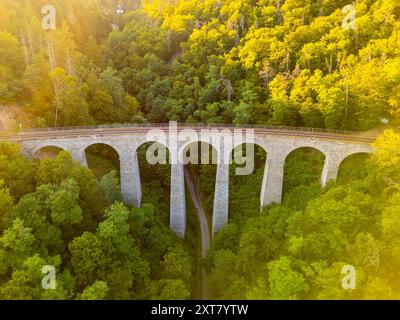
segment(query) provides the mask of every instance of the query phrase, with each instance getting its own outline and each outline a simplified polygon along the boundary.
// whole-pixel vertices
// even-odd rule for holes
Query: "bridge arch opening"
[[[48,145],[50,146],[45,146],[40,148],[34,153],[33,157],[37,159],[52,158],[56,158],[60,152],[64,151],[66,150],[62,148],[57,146],[52,146]]]
[[[180,149],[183,157],[186,174],[189,174],[193,183],[194,190],[187,190],[194,192],[199,198],[198,200],[203,204],[205,212],[207,216],[208,225],[211,226],[213,207],[213,203],[215,191],[216,167],[218,156],[218,152],[210,143],[202,141],[198,141],[194,142],[190,142],[184,145]]]
[[[85,153],[87,164],[89,169],[91,169],[96,178],[101,179],[105,175],[111,172],[111,171],[115,171],[118,178],[120,174],[120,164],[119,155],[116,149],[109,145],[104,143],[95,143],[90,145],[85,148]]]
[[[284,168],[283,191],[283,202],[293,201],[289,199],[296,199],[304,205],[309,199],[310,195],[321,189],[321,178],[325,162],[326,156],[321,150],[311,147],[300,147],[290,152],[286,158]],[[291,203],[296,208],[301,209],[301,205],[297,207],[297,204]],[[315,192],[310,192],[308,188],[313,188]]]
[[[194,141],[189,141],[183,144],[179,149],[179,156],[183,158],[185,164],[191,163],[192,164],[200,164],[206,165],[213,164],[217,164],[219,153],[214,145],[210,141],[201,139]]]
[[[159,215],[160,214],[162,222],[167,226],[169,226],[170,220],[170,188],[171,182],[170,153],[168,147],[156,141],[148,141],[138,146],[136,150],[138,159],[138,163],[140,174],[140,178],[142,197],[142,204],[151,204]],[[153,163],[156,161],[160,163]]]
[[[338,171],[338,176],[337,181],[340,183],[347,183],[351,181],[361,179],[367,177],[367,162],[371,155],[371,154],[364,152],[360,153],[356,153],[349,156],[344,159],[340,164]]]
[[[214,209],[214,199],[216,192],[216,177],[218,157],[218,152],[213,145],[205,141],[197,141],[193,142],[189,142],[183,145],[180,150],[184,161],[185,184],[186,190],[186,213],[187,217],[186,222],[186,238],[201,239],[201,242],[195,241],[196,252],[201,252],[201,257],[205,257],[211,241]],[[207,287],[206,272],[204,268],[199,269],[195,268],[196,278],[201,278],[201,285],[197,290],[205,295],[208,290]],[[201,265],[201,258],[196,254],[194,257],[196,265]]]
[[[265,149],[257,144],[249,143],[244,143],[237,146],[231,151],[230,179],[229,216],[229,221],[241,224],[240,223],[245,222],[248,218],[256,216],[260,214],[260,197],[267,157],[267,153]],[[240,171],[236,169],[241,169]]]

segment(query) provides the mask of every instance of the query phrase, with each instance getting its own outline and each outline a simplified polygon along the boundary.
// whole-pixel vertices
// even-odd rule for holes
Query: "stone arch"
[[[230,171],[230,184],[232,191],[237,190],[239,196],[236,197],[236,202],[229,200],[229,215],[237,214],[234,216],[243,215],[245,209],[252,208],[246,211],[257,213],[260,209],[262,200],[264,176],[266,168],[268,167],[268,155],[266,147],[256,142],[248,142],[244,141],[241,143],[236,143],[231,151],[231,155],[230,156],[235,167],[235,169]],[[238,153],[234,154],[236,150]]]
[[[232,149],[229,151],[232,153],[236,147],[246,144],[252,144],[257,147],[262,148],[268,155],[268,149],[272,147],[271,146],[267,146],[264,142],[263,144],[261,139],[256,139],[249,141],[245,139],[242,141],[234,141],[233,145],[232,143]]]
[[[169,158],[170,150],[167,145],[166,141],[161,142],[156,140],[147,139],[144,141],[140,141],[135,148],[135,154],[138,171],[140,166],[141,175],[148,185],[144,185],[143,192],[144,197],[154,192],[156,185],[154,184],[161,184],[160,189],[164,201],[160,201],[160,204],[166,206],[160,210],[168,212],[168,204],[169,206],[169,221],[170,227],[179,237],[184,238],[186,226],[186,213],[185,190],[183,164],[169,161],[164,164],[156,163],[151,164],[146,156],[149,147],[146,147],[146,144],[152,146],[155,144],[161,145],[166,150],[168,159]],[[161,218],[166,224],[167,216]],[[165,190],[167,189],[167,185],[169,185],[169,195]],[[156,165],[157,165],[156,170],[150,167]],[[160,194],[158,190],[156,194]],[[166,169],[170,172],[165,172]],[[140,178],[138,178],[140,184]]]
[[[82,152],[82,156],[88,168],[90,168],[98,178],[108,173],[112,170],[115,170],[119,175],[121,165],[120,164],[120,151],[110,143],[99,141],[98,142],[94,141],[93,143],[88,144],[84,146]],[[102,163],[98,163],[101,158],[103,158]]]
[[[224,151],[224,147],[220,145],[217,146],[211,142],[211,139],[200,138],[199,140],[186,143],[180,148],[180,153],[184,153],[192,144],[198,144],[198,152],[197,157],[201,158],[199,162],[208,173],[207,174],[213,177],[212,183],[205,184],[200,189],[204,192],[206,189],[209,197],[205,202],[207,203],[206,212],[212,212],[212,231],[213,235],[219,231],[223,226],[227,224],[228,220],[229,192],[229,164],[226,160],[226,153],[231,150]],[[202,226],[204,233],[206,228]],[[208,233],[208,228],[206,232]]]
[[[363,156],[367,157],[371,155],[372,153],[373,152],[362,151],[358,151],[360,152],[355,152],[348,154],[344,157],[341,160],[339,164],[339,167],[347,160],[352,157],[357,156]]]
[[[200,144],[203,146],[207,145],[209,150],[210,148],[212,152],[212,156],[211,158],[212,164],[217,164],[217,160],[219,159],[220,155],[220,151],[218,147],[213,144],[213,142],[206,138],[201,136],[197,138],[199,139],[187,141],[180,145],[178,149],[178,156],[181,160],[183,157],[184,153],[188,151],[188,148],[192,145],[196,143]],[[205,151],[200,148],[199,147],[199,152]]]
[[[169,149],[169,146],[167,142],[165,141],[166,142],[161,142],[154,139],[146,140],[148,139],[140,141],[136,146],[136,149],[138,149],[144,145],[152,143],[157,143],[162,145],[167,149]]]
[[[211,143],[206,139],[197,139],[199,140],[188,141],[183,144],[179,149],[178,154],[179,159],[188,160],[189,154],[188,152],[196,150],[197,155],[190,154],[190,156],[194,158],[197,156],[198,163],[190,163],[193,164],[217,164],[220,154],[219,150]],[[196,148],[192,149],[195,144],[197,144]],[[210,149],[211,151],[211,157],[210,154]],[[185,164],[190,164],[188,163],[182,163]]]
[[[296,184],[291,173],[292,167],[303,158],[305,163],[312,161],[312,158],[306,159],[310,156],[305,153],[308,153],[318,155],[319,159],[317,157],[314,163],[310,163],[317,167],[319,174],[314,177],[313,176],[311,168],[308,165],[296,167],[294,173],[299,174],[298,170],[300,169],[303,170],[301,179],[307,184],[312,183],[315,178],[315,182],[320,181],[321,183],[321,178],[324,173],[324,169],[328,164],[329,158],[326,151],[322,148],[317,145],[311,144],[305,144],[290,150],[284,157],[284,166],[283,189],[283,193],[292,190],[296,185]],[[300,160],[296,161],[296,152]],[[301,152],[305,152],[302,155]]]
[[[166,164],[170,163],[170,149],[167,143],[154,140],[144,140],[146,141],[141,141],[140,143],[136,145],[135,150],[136,153],[138,153],[140,149],[146,148],[146,153],[150,147],[151,148],[152,146],[156,147],[161,146],[166,149],[165,150],[167,155],[166,161],[165,165]]]
[[[46,152],[46,148],[48,150],[55,149],[59,150],[59,152],[63,151],[67,151],[70,152],[70,150],[69,150],[60,144],[54,143],[56,144],[44,144],[35,148],[31,153],[32,157],[36,159],[40,159],[44,157],[41,153],[44,152]]]
[[[109,148],[113,149],[118,155],[120,155],[120,151],[118,146],[113,145],[113,144],[106,141],[98,140],[97,142],[95,139],[95,141],[88,143],[86,143],[83,147],[83,148],[85,151],[89,148],[93,146],[99,145],[103,145],[108,147]]]
[[[235,149],[236,151],[238,147],[242,147],[243,149],[243,146],[251,145],[255,148],[253,149],[257,149],[261,150],[262,149],[265,154],[265,158],[267,158],[268,154],[268,148],[264,145],[255,141],[250,142],[244,141],[240,142],[237,142],[233,144],[229,154],[229,158],[233,161],[236,159],[234,159],[234,155]],[[246,151],[248,150],[246,147]]]
[[[140,172],[140,176],[138,179],[144,201],[150,197],[155,189],[160,187],[164,190],[170,189],[171,183],[170,179],[171,173],[169,150],[166,144],[155,141],[147,141],[147,140],[135,146],[135,150],[128,157],[135,157],[135,160],[138,172]],[[156,163],[157,159],[148,159],[147,154],[151,149],[153,147],[162,147],[165,151],[165,162]],[[170,195],[166,192],[161,195],[165,200],[165,211],[170,203]],[[161,154],[161,160],[164,158]],[[155,150],[153,151],[157,152],[160,150]]]
[[[341,159],[338,165],[338,173],[337,177],[339,181],[343,180],[347,180],[352,178],[361,177],[362,175],[366,175],[366,169],[364,165],[364,167],[360,167],[355,171],[354,172],[354,168],[349,170],[344,166],[348,165],[352,167],[353,167],[351,162],[353,161],[357,161],[359,163],[364,161],[367,160],[362,158],[368,158],[371,154],[372,153],[366,151],[362,151],[353,153],[347,155]],[[350,174],[351,176],[344,177],[344,174],[348,175]]]
[[[302,144],[300,145],[287,151],[285,157],[285,162],[286,162],[289,156],[295,152],[302,149],[310,149],[315,150],[321,153],[325,156],[325,160],[327,157],[327,151],[319,145],[317,144]]]
[[[216,176],[218,160],[218,152],[213,145],[203,138],[197,141],[194,140],[184,144],[179,150],[180,158],[182,159],[185,173],[188,194],[196,206],[196,201],[198,201],[197,194],[203,195],[204,213],[206,217],[211,218],[214,210],[215,204]],[[208,232],[208,225],[206,229],[204,222],[200,226],[203,237],[209,237]],[[210,219],[203,219],[206,221],[210,221]]]

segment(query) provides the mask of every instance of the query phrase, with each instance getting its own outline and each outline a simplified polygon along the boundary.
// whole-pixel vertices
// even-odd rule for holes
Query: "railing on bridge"
[[[363,132],[352,131],[320,128],[302,127],[283,126],[265,125],[235,124],[202,123],[201,123],[178,123],[179,128],[185,127],[192,128],[190,127],[211,128],[240,128],[276,130],[311,132],[317,132],[335,134],[358,135],[363,134]],[[90,130],[128,128],[155,128],[153,127],[162,128],[169,128],[169,123],[128,123],[126,124],[110,124],[100,125],[78,126],[55,127],[39,128],[28,128],[21,131],[24,132],[42,132],[55,131],[78,130]]]
[[[268,125],[230,124],[202,123],[177,123],[178,128],[192,128],[196,129],[207,128],[229,128],[233,129],[237,128],[246,129],[253,129],[257,131],[272,132],[281,132],[290,134],[290,132],[296,133],[302,133],[312,135],[324,134],[328,135],[353,137],[361,140],[370,141],[375,140],[377,136],[368,132],[362,132],[343,130],[303,127],[280,126]],[[100,125],[78,126],[55,127],[39,128],[26,128],[17,133],[6,132],[0,133],[0,138],[21,137],[33,135],[36,133],[57,132],[62,132],[88,130],[98,131],[110,129],[161,128],[168,129],[171,125],[167,123],[127,123],[125,124],[110,124]]]

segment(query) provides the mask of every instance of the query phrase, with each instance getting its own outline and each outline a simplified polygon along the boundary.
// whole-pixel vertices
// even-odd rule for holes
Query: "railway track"
[[[0,140],[20,141],[25,140],[57,139],[60,138],[74,138],[96,136],[108,136],[134,134],[143,134],[154,129],[159,129],[168,132],[168,126],[158,126],[152,127],[148,126],[142,127],[137,126],[129,127],[122,127],[80,128],[68,127],[57,129],[50,128],[41,130],[37,129],[29,131],[22,131],[18,133],[0,133]],[[361,134],[357,132],[345,131],[337,133],[326,132],[322,129],[292,128],[288,127],[282,128],[257,128],[247,127],[209,126],[197,126],[193,127],[187,126],[177,126],[178,131],[185,129],[191,129],[197,132],[214,129],[219,130],[228,129],[232,130],[237,129],[253,129],[255,135],[266,135],[310,138],[336,140],[360,142],[365,143],[372,143],[376,138],[375,136]]]

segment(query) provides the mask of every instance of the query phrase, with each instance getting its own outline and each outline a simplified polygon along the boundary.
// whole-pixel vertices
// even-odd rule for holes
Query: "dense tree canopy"
[[[169,230],[169,166],[153,167],[143,161],[144,149],[138,150],[144,202],[140,209],[123,204],[119,181],[118,155],[97,146],[86,152],[90,170],[74,162],[69,153],[47,154],[41,159],[25,160],[18,145],[2,141],[0,145],[0,299],[187,299],[199,296],[196,288],[203,263],[207,269],[211,298],[228,299],[335,299],[400,298],[400,135],[389,129],[373,143],[377,151],[363,162],[356,158],[343,162],[339,181],[322,188],[319,183],[324,158],[315,150],[300,150],[288,156],[285,168],[283,203],[259,210],[259,193],[264,173],[265,153],[257,151],[255,172],[251,176],[230,178],[229,224],[214,237],[206,259],[201,259],[197,221],[188,200],[187,238],[183,242]],[[360,0],[350,3],[344,0],[148,0],[138,1],[92,0],[52,0],[56,13],[56,29],[44,31],[42,24],[44,0],[0,0],[0,111],[13,107],[16,117],[24,115],[21,126],[42,127],[122,123],[168,122],[283,125],[358,130],[377,129],[383,123],[396,127],[400,122],[400,2],[396,0]],[[215,166],[190,167],[197,178],[203,205],[210,221],[213,201]],[[357,273],[357,290],[344,290],[341,285],[343,266],[354,266]],[[57,290],[43,290],[43,266],[54,266],[57,277]],[[349,21],[346,8],[355,12],[356,21]],[[118,15],[115,8],[122,3],[124,12]]]
[[[17,103],[36,118],[36,125],[68,125],[117,122],[165,121],[275,124],[350,129],[366,129],[374,127],[384,118],[396,123],[399,119],[399,57],[400,4],[394,0],[361,0],[354,3],[356,22],[348,22],[347,13],[341,10],[349,3],[340,0],[324,1],[265,0],[261,1],[239,0],[223,0],[203,1],[193,0],[151,1],[133,2],[126,6],[123,17],[115,13],[116,1],[94,0],[54,1],[57,15],[57,30],[45,31],[41,29],[41,1],[23,1],[0,0],[0,19],[7,22],[0,27],[0,103]]]
[[[26,160],[20,155],[18,145],[2,142],[0,146],[1,159],[0,210],[0,299],[139,299],[162,298],[181,299],[190,297],[192,282],[192,262],[188,247],[171,232],[161,221],[161,213],[151,204],[144,204],[142,209],[129,208],[120,202],[119,181],[112,172],[97,180],[89,169],[84,168],[72,160],[68,153],[62,152],[54,159],[48,158],[38,161]],[[41,271],[46,264],[56,267],[57,290],[44,290],[41,285],[43,275]],[[19,182],[21,169],[26,179],[25,183]],[[150,243],[151,237],[158,245]]]

